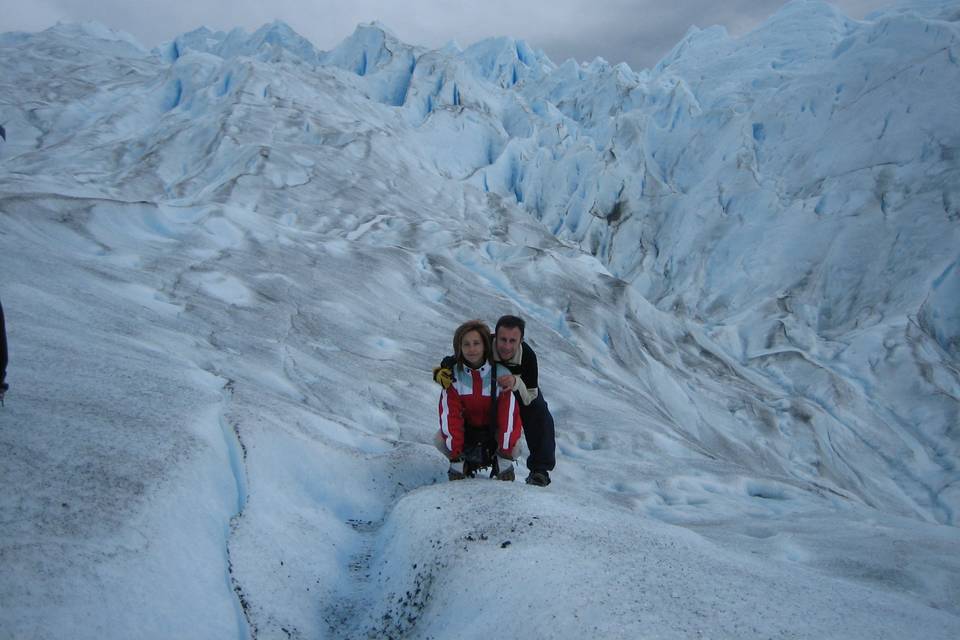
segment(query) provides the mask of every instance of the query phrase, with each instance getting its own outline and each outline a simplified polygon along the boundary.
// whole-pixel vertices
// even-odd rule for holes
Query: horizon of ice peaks
[[[941,2],[852,22],[818,3],[796,3],[738,41],[716,30],[694,31],[654,70],[552,63],[510,38],[433,51],[406,46],[376,26],[362,27],[333,52],[317,52],[282,24],[269,25],[248,38],[209,36],[150,52],[91,25],[0,36],[7,144],[0,146],[0,284],[11,340],[11,393],[2,414],[3,497],[1,622],[16,637],[130,637],[476,637],[490,635],[484,617],[503,616],[512,633],[664,637],[954,637],[958,624],[956,277],[956,105],[941,98],[956,74],[957,23]],[[443,458],[431,448],[437,391],[428,374],[460,320],[512,311],[526,315],[558,427],[559,465],[548,490],[489,483],[445,484]],[[872,117],[891,109],[874,133]]]

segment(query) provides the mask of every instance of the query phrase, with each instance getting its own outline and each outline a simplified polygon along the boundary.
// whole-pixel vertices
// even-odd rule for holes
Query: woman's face
[[[474,330],[466,333],[461,340],[461,351],[468,364],[476,368],[483,364],[484,356],[484,344],[481,336],[479,332]]]

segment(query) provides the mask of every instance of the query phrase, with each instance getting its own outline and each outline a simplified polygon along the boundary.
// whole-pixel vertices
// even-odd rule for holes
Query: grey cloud
[[[26,7],[21,0],[0,0],[7,29],[40,30],[59,20],[95,20],[113,28],[129,32],[148,48],[200,26],[228,30],[237,26],[249,31],[280,18],[321,49],[329,49],[351,34],[357,24],[377,19],[408,43],[438,48],[452,39],[465,46],[490,36],[513,36],[543,50],[558,64],[571,57],[584,63],[600,56],[613,63],[625,61],[636,70],[653,65],[681,39],[692,24],[704,28],[716,24],[724,25],[734,37],[757,26],[782,6],[783,0],[731,0],[721,3],[705,0],[681,0],[670,3],[648,0],[531,0],[519,3],[514,0],[463,1],[412,0],[402,3],[379,0],[356,0],[352,3],[320,2],[313,0],[275,0],[269,4],[254,0],[173,0],[131,3],[127,0],[38,0]],[[857,18],[871,11],[892,4],[892,0],[836,0],[841,10]]]

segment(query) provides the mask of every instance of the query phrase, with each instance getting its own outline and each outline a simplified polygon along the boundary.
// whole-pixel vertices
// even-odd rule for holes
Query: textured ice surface
[[[505,38],[432,52],[401,43],[381,25],[364,25],[331,52],[320,52],[280,22],[250,34],[199,29],[151,51],[99,25],[60,25],[40,34],[0,34],[0,117],[9,139],[0,145],[0,281],[11,351],[7,405],[0,413],[0,633],[16,637],[489,637],[488,619],[504,619],[519,637],[651,637],[954,638],[960,631],[958,440],[958,221],[958,20],[954,2],[912,3],[856,23],[822,3],[797,1],[742,39],[718,29],[692,30],[656,68],[639,72],[602,62],[556,65],[523,42]],[[448,485],[443,458],[432,447],[438,391],[428,375],[461,320],[522,313],[541,362],[541,387],[557,421],[558,466],[548,489],[475,481]]]

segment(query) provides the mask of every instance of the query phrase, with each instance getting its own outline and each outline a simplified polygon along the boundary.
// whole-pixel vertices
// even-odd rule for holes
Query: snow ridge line
[[[227,563],[228,584],[236,596],[236,607],[240,640],[255,640],[257,636],[257,628],[251,619],[249,602],[242,586],[234,574],[230,548],[230,540],[244,512],[248,497],[246,466],[247,450],[240,434],[238,425],[229,421],[226,416],[226,408],[232,400],[236,382],[228,377],[222,388],[222,409],[218,418],[229,458],[231,472],[235,482],[237,493],[237,499],[234,515],[230,518],[229,529],[225,538],[225,546],[224,550]]]

